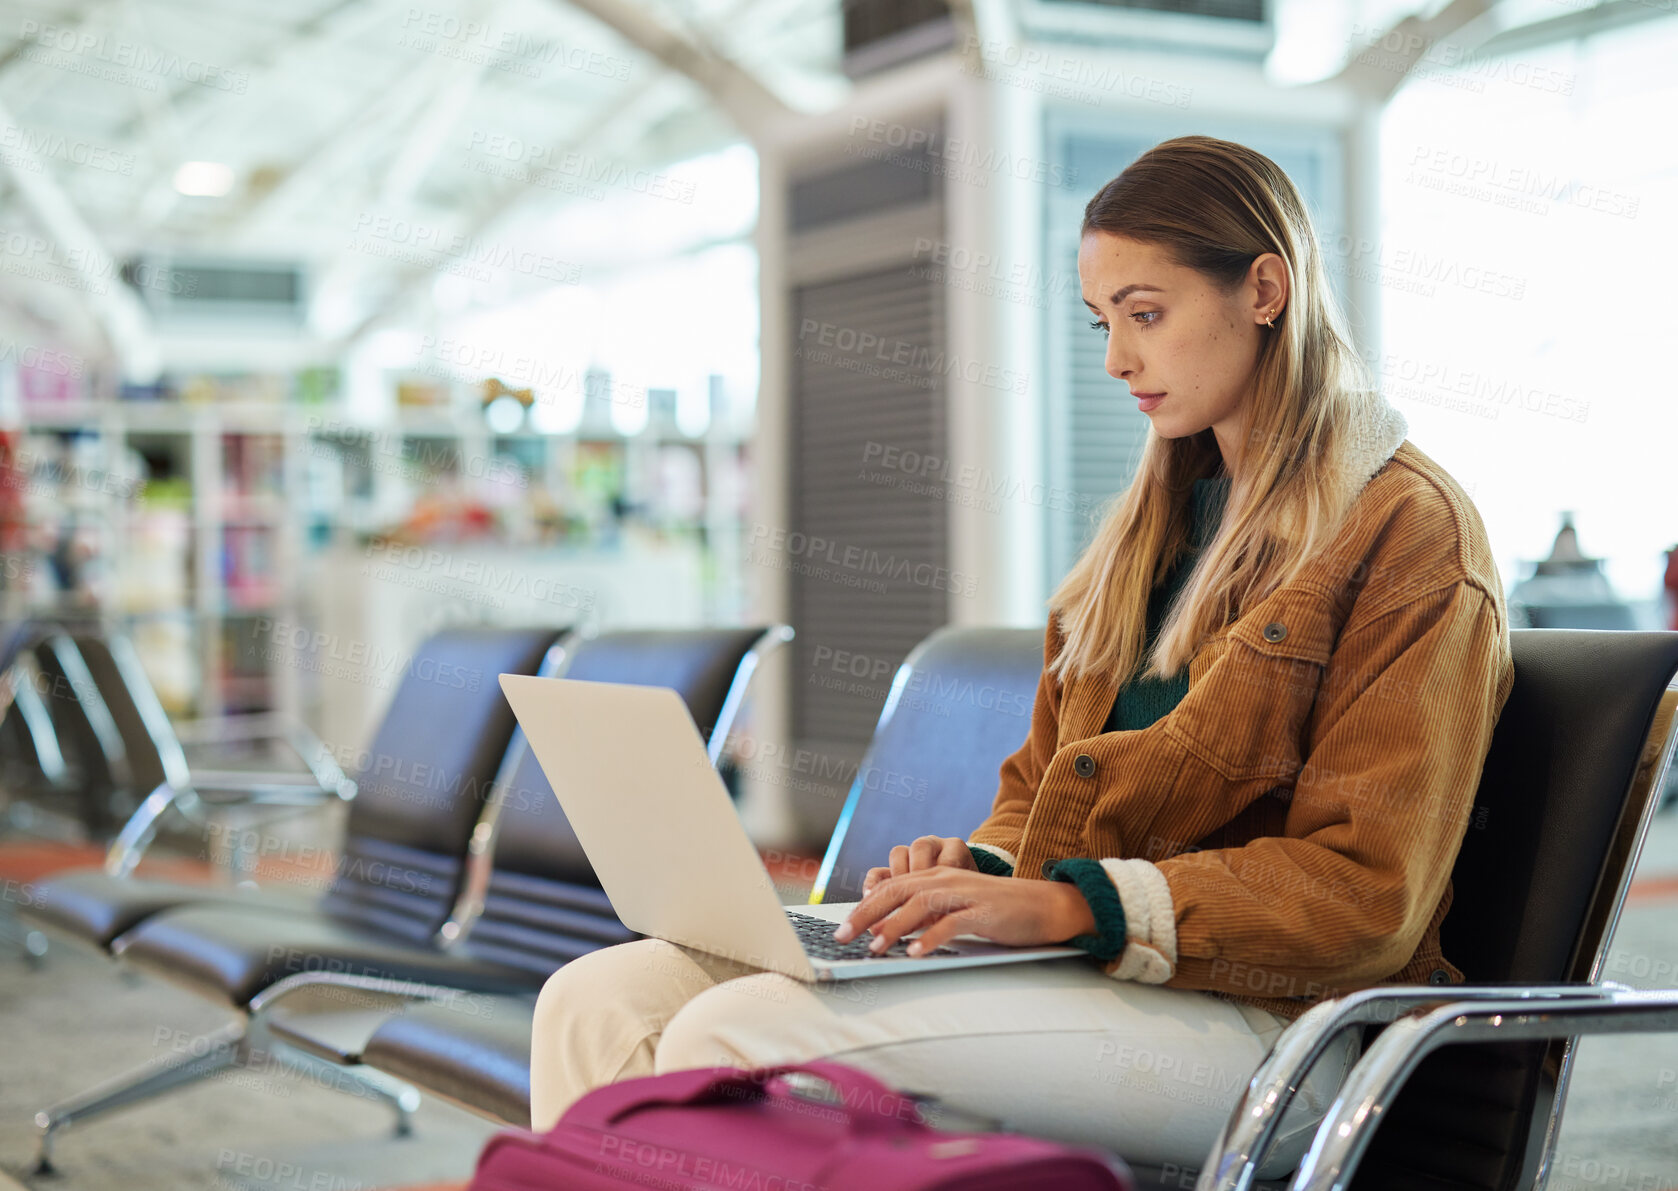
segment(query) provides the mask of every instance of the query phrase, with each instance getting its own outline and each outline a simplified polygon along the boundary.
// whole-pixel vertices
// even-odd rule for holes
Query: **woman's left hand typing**
[[[835,941],[846,942],[867,928],[876,936],[870,948],[879,953],[916,929],[923,932],[909,944],[910,954],[926,954],[958,934],[973,934],[1005,945],[1028,946],[1061,943],[1077,935],[1093,933],[1097,927],[1087,901],[1074,884],[1058,881],[1018,879],[941,866],[900,874],[878,882],[835,930]]]

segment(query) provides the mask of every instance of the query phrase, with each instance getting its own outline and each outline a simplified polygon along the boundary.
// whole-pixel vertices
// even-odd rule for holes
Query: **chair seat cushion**
[[[418,1005],[382,1024],[364,1045],[361,1062],[496,1119],[528,1129],[530,1122],[530,1054],[535,1001],[534,996],[477,996],[462,1002]]]
[[[291,913],[308,910],[316,899],[293,891],[245,891],[213,886],[111,876],[99,868],[59,873],[35,885],[32,902],[20,912],[41,925],[108,951],[116,938],[157,913],[178,907],[198,905],[236,906],[247,912]]]
[[[158,914],[118,939],[112,949],[125,961],[241,1009],[257,994],[284,978],[306,973],[327,973],[439,984],[471,991],[500,993],[539,990],[540,979],[530,973],[440,951],[366,929],[347,926],[318,911],[286,915],[252,914],[238,907],[187,907]]]

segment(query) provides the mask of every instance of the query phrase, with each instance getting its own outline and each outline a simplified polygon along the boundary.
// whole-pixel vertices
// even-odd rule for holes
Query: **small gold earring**
[[[1265,325],[1273,329],[1273,324],[1272,320],[1274,311],[1266,315]]]

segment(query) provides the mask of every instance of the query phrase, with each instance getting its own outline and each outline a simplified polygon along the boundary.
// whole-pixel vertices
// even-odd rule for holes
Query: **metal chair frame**
[[[1378,986],[1317,1004],[1293,1022],[1276,1041],[1223,1128],[1196,1180],[1196,1191],[1248,1191],[1280,1125],[1282,1115],[1314,1065],[1343,1031],[1370,1025],[1387,1025],[1349,1074],[1288,1186],[1302,1191],[1337,1191],[1348,1183],[1385,1111],[1422,1058],[1442,1045],[1492,1040],[1551,1039],[1557,1074],[1544,1125],[1533,1140],[1519,1187],[1543,1188],[1548,1178],[1579,1035],[1678,1028],[1678,993],[1642,994],[1600,979],[1637,862],[1678,747],[1678,685],[1670,685],[1659,700],[1603,870],[1606,878],[1589,905],[1572,966],[1574,982],[1544,986]]]

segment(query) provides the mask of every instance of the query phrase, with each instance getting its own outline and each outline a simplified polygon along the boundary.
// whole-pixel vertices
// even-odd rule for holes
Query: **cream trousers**
[[[548,978],[537,1003],[531,1060],[532,1126],[546,1131],[584,1092],[622,1079],[707,1066],[757,1067],[826,1057],[864,1070],[899,1091],[932,1094],[938,1100],[922,1111],[935,1128],[941,1105],[990,1122],[950,1122],[942,1128],[998,1128],[1071,1143],[1101,1145],[1135,1164],[1198,1167],[1271,1044],[1288,1023],[1270,1013],[1201,993],[1117,980],[1079,957],[813,984],[649,937],[603,948],[572,960]],[[1261,1177],[1276,1177],[1294,1168],[1358,1052],[1350,1033],[1317,1066],[1296,1098]]]

